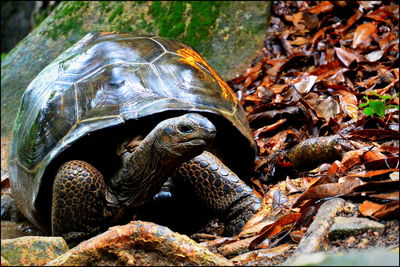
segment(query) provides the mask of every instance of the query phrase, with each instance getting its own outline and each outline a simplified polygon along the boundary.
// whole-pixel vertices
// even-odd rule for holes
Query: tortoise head
[[[157,150],[160,149],[166,152],[167,156],[172,158],[181,158],[186,161],[203,152],[206,147],[214,138],[216,134],[216,127],[205,117],[196,113],[189,113],[181,116],[168,119],[163,121],[156,126],[157,135],[156,142]]]

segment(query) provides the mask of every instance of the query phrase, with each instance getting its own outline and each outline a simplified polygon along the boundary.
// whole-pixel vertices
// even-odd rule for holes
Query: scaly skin
[[[102,230],[101,226],[104,226],[103,210],[106,203],[105,196],[106,186],[102,174],[91,165],[83,161],[74,160],[66,163],[61,166],[57,174],[53,185],[52,208],[52,236],[61,236],[70,244],[74,244],[95,234]]]
[[[246,223],[261,206],[261,200],[256,196],[251,188],[247,185],[215,156],[209,152],[205,151],[200,155],[182,164],[177,170],[175,175],[179,178],[188,179],[193,186],[198,197],[203,200],[210,209],[222,215],[224,220],[227,224],[224,234],[230,236],[238,234]]]
[[[61,166],[56,176],[53,186],[52,213],[52,235],[63,236],[70,245],[87,238],[104,230],[108,227],[121,222],[122,217],[131,215],[132,209],[149,201],[161,188],[164,182],[172,175],[177,175],[191,182],[200,198],[212,209],[220,213],[227,223],[226,234],[230,235],[237,234],[260,206],[260,200],[255,196],[253,191],[231,171],[217,158],[208,152],[203,152],[207,144],[215,137],[215,127],[204,117],[197,114],[190,113],[182,116],[166,120],[158,124],[144,139],[132,153],[126,153],[120,157],[122,166],[112,178],[108,187],[101,173],[93,166],[88,163],[76,160],[70,161]]]

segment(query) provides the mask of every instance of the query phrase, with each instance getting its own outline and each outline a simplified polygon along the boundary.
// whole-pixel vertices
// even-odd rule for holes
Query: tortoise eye
[[[194,130],[191,126],[184,124],[182,124],[178,126],[178,130],[183,133],[190,133],[194,132]]]

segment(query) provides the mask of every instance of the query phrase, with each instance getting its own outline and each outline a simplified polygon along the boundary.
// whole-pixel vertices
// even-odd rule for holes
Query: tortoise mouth
[[[194,139],[187,140],[179,142],[179,144],[185,144],[193,146],[206,146],[207,142],[205,139],[198,138],[194,138]]]

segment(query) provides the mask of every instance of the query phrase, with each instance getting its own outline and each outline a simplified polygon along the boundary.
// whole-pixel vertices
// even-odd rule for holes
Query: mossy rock
[[[3,259],[13,266],[22,266],[20,265],[29,266],[34,266],[43,265],[52,260],[56,258],[69,250],[65,240],[60,237],[29,236],[10,239],[1,239],[1,255]]]
[[[139,35],[157,35],[185,42],[200,52],[214,69],[226,80],[230,80],[249,66],[263,46],[271,2],[262,1],[127,1],[65,1],[60,3],[54,11],[4,58],[1,63],[1,136],[7,136],[10,132],[20,101],[23,92],[38,73],[64,50],[83,37],[87,32],[100,31],[110,31],[133,32]]]

